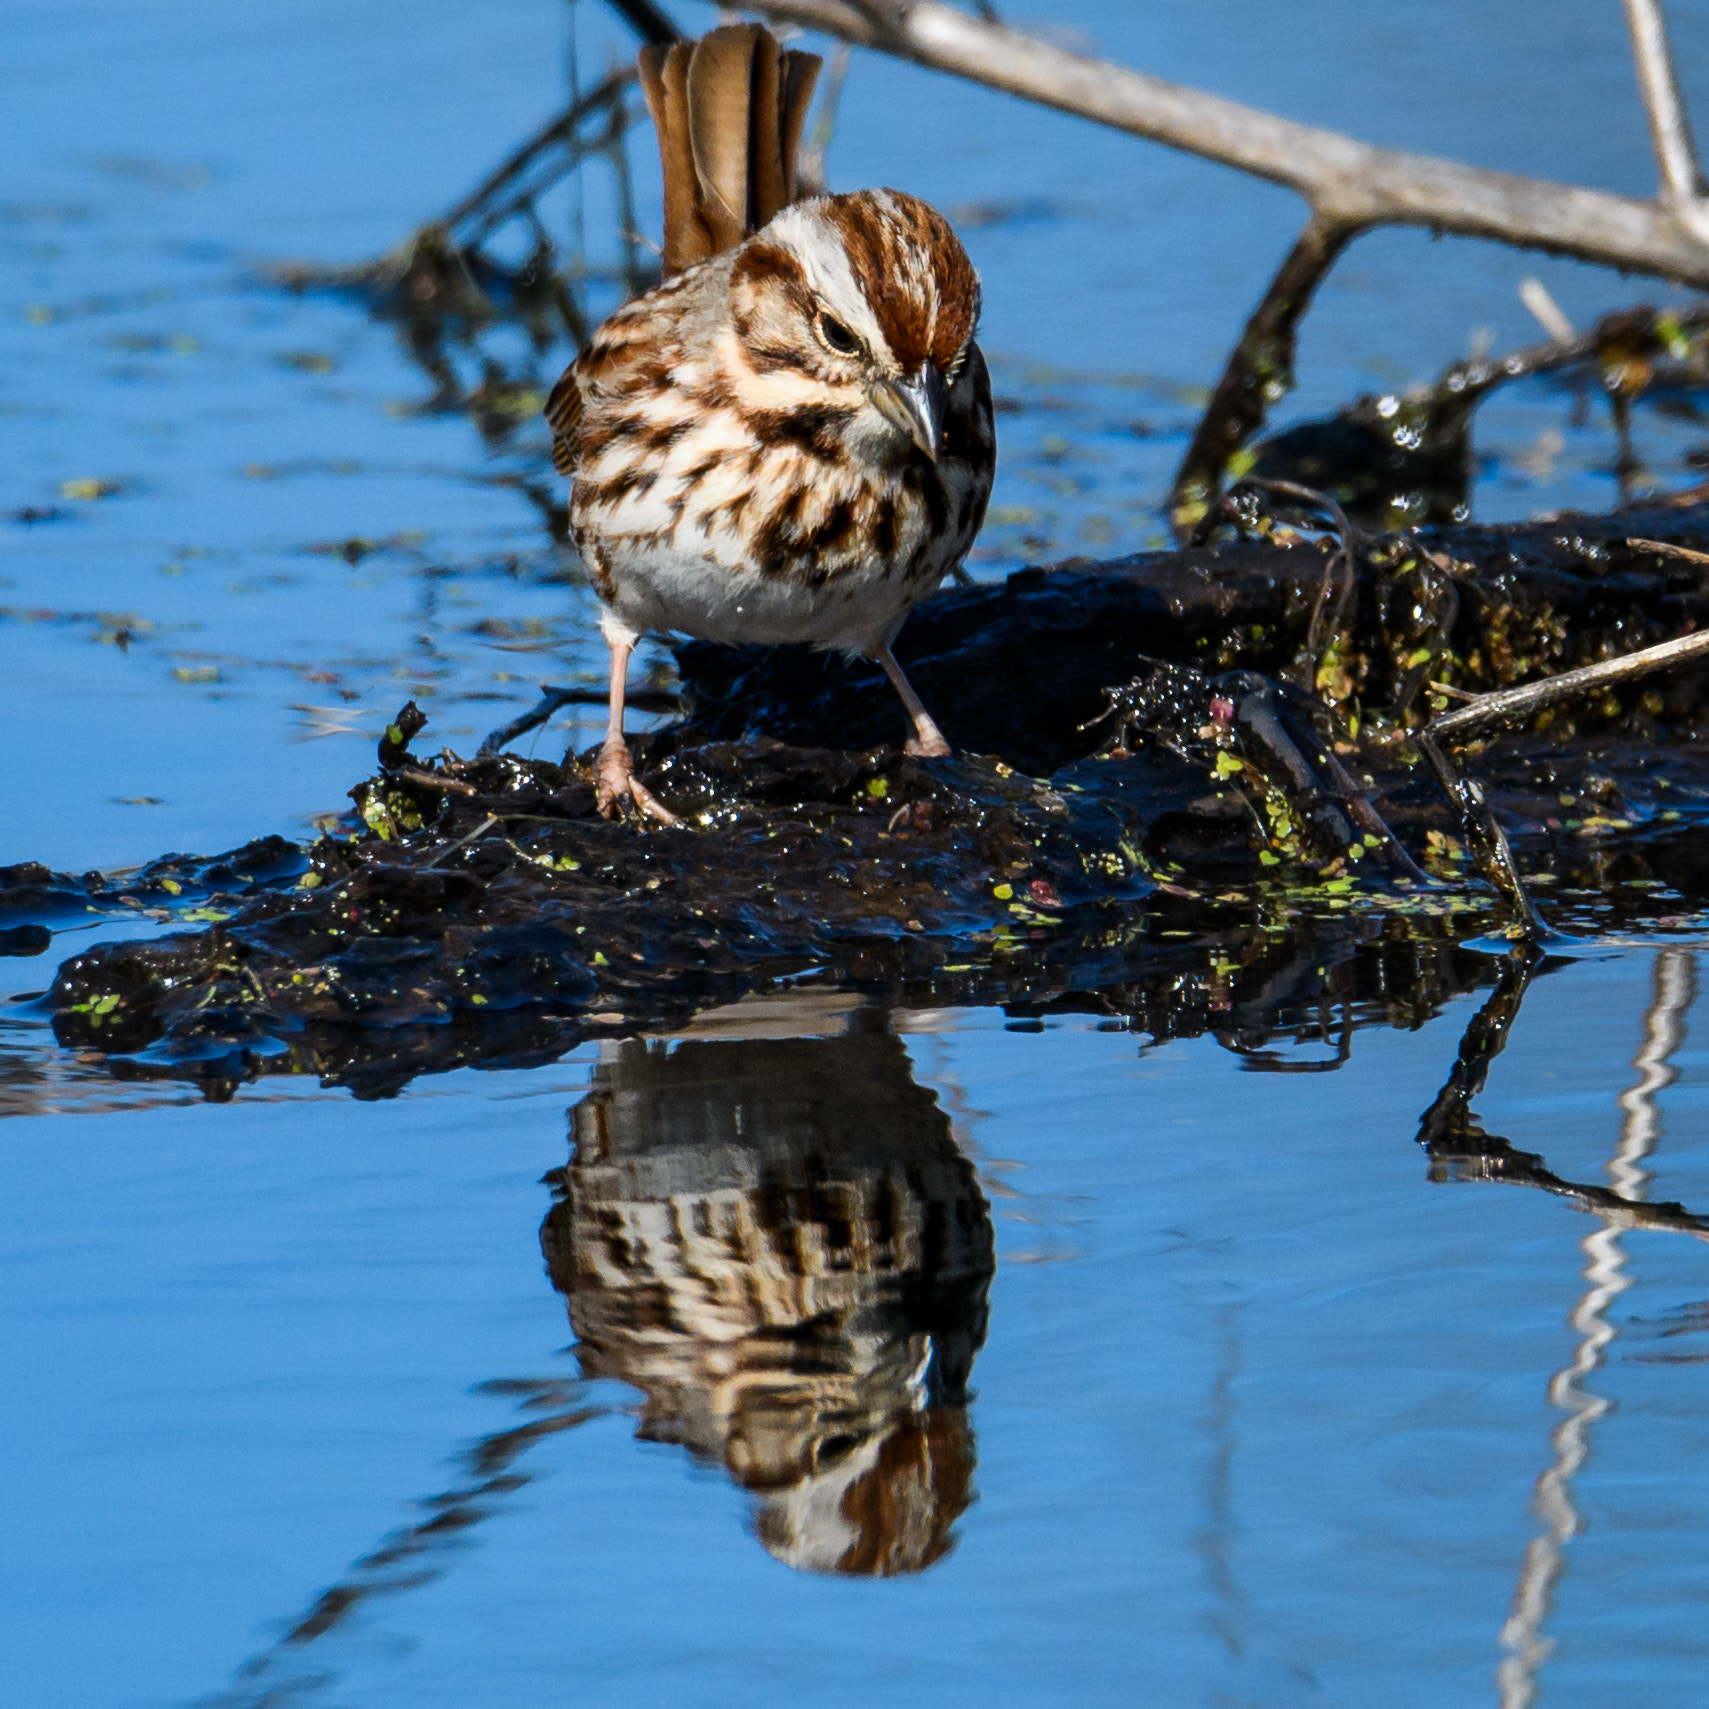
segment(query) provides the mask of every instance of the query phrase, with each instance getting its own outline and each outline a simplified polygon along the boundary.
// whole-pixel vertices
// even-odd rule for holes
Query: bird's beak
[[[873,384],[871,395],[875,407],[933,462],[937,460],[948,387],[940,370],[928,361],[914,376],[898,380],[882,379]]]

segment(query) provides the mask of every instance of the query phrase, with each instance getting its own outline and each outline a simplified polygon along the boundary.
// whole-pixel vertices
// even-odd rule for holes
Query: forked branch
[[[1090,57],[933,0],[750,0],[747,9],[773,20],[815,29],[1190,152],[1294,189],[1323,217],[1355,228],[1399,223],[1535,248],[1692,284],[1709,285],[1709,248],[1686,204],[1673,198],[1645,201],[1376,146]],[[1675,120],[1668,135],[1690,146],[1675,90]],[[1629,0],[1628,11],[1655,13],[1654,0]]]
[[[1638,76],[1659,163],[1660,194],[1651,202],[1379,147],[1077,53],[936,0],[749,0],[749,8],[771,19],[815,29],[1190,152],[1296,190],[1310,205],[1312,217],[1269,286],[1231,356],[1175,480],[1168,511],[1180,536],[1214,505],[1236,457],[1291,385],[1295,333],[1316,289],[1350,241],[1378,225],[1408,225],[1538,249],[1700,286],[1709,286],[1709,198],[1677,80],[1659,0],[1624,0]]]

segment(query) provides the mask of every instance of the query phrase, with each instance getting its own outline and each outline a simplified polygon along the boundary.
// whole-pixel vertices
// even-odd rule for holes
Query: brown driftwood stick
[[[630,65],[616,68],[591,89],[514,150],[493,172],[439,219],[461,248],[478,243],[512,214],[541,194],[579,162],[583,150],[578,145],[580,127],[587,118],[607,113],[621,120],[622,98],[637,76]]]

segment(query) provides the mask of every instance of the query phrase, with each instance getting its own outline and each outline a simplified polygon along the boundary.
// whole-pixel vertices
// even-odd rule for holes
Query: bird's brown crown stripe
[[[979,287],[976,272],[949,223],[928,204],[902,191],[882,191],[891,206],[886,210],[873,192],[859,192],[827,198],[824,212],[841,237],[856,282],[873,311],[897,361],[909,372],[927,360],[946,370],[972,336],[978,315]],[[936,307],[913,281],[920,272],[930,272],[935,287]]]

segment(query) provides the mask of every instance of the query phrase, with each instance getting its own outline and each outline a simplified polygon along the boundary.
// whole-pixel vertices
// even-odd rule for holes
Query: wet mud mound
[[[382,777],[358,791],[371,829],[314,844],[299,875],[244,894],[212,893],[194,914],[228,916],[197,931],[93,948],[63,964],[48,1000],[61,1043],[106,1054],[132,1071],[235,1081],[259,1072],[310,1072],[378,1094],[420,1072],[472,1062],[514,1066],[554,1057],[584,1037],[679,1028],[698,1011],[786,981],[831,983],[925,1006],[1003,1002],[1031,1014],[1071,996],[1160,974],[1189,988],[1208,944],[1242,936],[1238,920],[1220,927],[1197,896],[1164,893],[1147,872],[1175,826],[1227,844],[1256,875],[1250,815],[1188,764],[1140,754],[1067,768],[1047,785],[987,760],[909,761],[894,754],[854,755],[762,743],[685,748],[655,766],[673,801],[705,803],[695,828],[644,833],[598,818],[586,776],[554,765],[503,758],[445,767],[446,780],[467,786],[430,805],[427,788]],[[1417,906],[1446,927],[1450,899],[1429,897]],[[1192,997],[1159,995],[1165,1006],[1192,1008]]]
[[[834,986],[903,1008],[1000,1003],[1022,1027],[1059,1008],[1089,1011],[1160,1038],[1208,1032],[1257,1058],[1308,1040],[1335,1060],[1358,1024],[1417,1022],[1488,973],[1488,960],[1455,944],[1501,925],[1498,898],[1473,880],[1446,801],[1403,740],[1441,684],[1493,688],[1686,631],[1698,622],[1703,566],[1626,540],[1709,543],[1709,512],[1660,511],[1362,542],[1349,566],[1311,540],[1245,540],[1103,565],[1073,565],[943,594],[922,607],[897,647],[964,752],[949,761],[905,758],[889,693],[859,669],[809,655],[681,649],[685,717],[635,744],[644,775],[687,824],[663,831],[599,818],[587,762],[414,754],[425,720],[412,705],[398,716],[343,828],[303,850],[272,837],[214,862],[172,857],[113,882],[18,867],[0,875],[0,929],[38,938],[74,914],[127,912],[188,929],[92,947],[66,961],[39,1004],[60,1041],[121,1076],[186,1078],[218,1097],[258,1074],[307,1073],[376,1097],[427,1071],[546,1062],[587,1038],[677,1031],[703,1012],[784,985]],[[1687,672],[1569,708],[1470,757],[1554,922],[1666,930],[1689,925],[1700,902],[1709,765],[1694,728],[1708,678]],[[1327,565],[1340,580],[1340,620],[1313,664],[1318,694],[1295,685]]]

